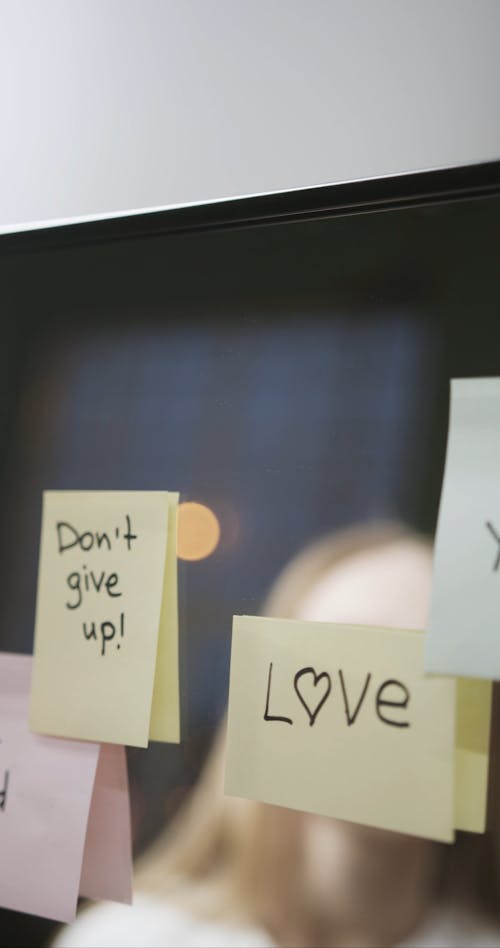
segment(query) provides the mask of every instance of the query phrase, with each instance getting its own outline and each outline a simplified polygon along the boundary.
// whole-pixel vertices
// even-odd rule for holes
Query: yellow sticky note
[[[155,740],[176,743],[180,742],[180,715],[178,635],[178,594],[177,571],[177,518],[179,494],[170,494],[168,536],[163,593],[160,620],[160,625],[150,727],[150,739]]]
[[[51,492],[44,493],[36,615],[34,656],[29,724],[34,731],[56,736],[145,747],[152,731],[156,739],[179,740],[179,717],[175,525],[178,495],[165,492],[127,491]]]
[[[490,730],[492,683],[484,680],[458,678],[457,683],[456,767],[455,804],[455,825],[457,829],[481,833],[485,831],[486,824]]]
[[[236,616],[233,624],[225,788],[227,793],[381,828],[450,842],[454,837],[455,680],[446,678],[423,678],[424,636],[419,632],[324,623]]]

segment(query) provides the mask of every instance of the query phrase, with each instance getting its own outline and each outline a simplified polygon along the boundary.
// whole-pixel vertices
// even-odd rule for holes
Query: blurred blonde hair
[[[287,944],[287,932],[303,933],[306,942],[313,923],[314,910],[307,902],[301,876],[303,862],[301,814],[287,809],[224,796],[223,782],[225,735],[225,722],[219,729],[201,777],[178,815],[139,864],[136,879],[138,889],[170,899],[203,917],[263,926],[279,944]],[[291,619],[297,615],[302,601],[314,584],[326,573],[356,554],[385,547],[400,541],[411,541],[431,553],[430,541],[398,523],[372,523],[329,535],[309,545],[292,560],[276,580],[261,610],[264,615]],[[476,837],[460,834],[459,843],[449,847],[436,844],[442,851],[443,864],[439,894],[453,894],[472,899],[489,914],[498,914],[498,852],[492,836]]]

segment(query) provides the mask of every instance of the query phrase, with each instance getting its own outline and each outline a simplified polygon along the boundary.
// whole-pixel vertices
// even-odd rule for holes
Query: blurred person
[[[83,909],[74,925],[63,929],[53,944],[60,948],[131,946],[191,948],[272,948],[316,948],[390,946],[500,946],[500,876],[495,826],[484,836],[460,834],[452,846],[297,811],[223,796],[225,729],[222,724],[199,781],[182,810],[137,867],[135,906],[127,907],[110,903]],[[408,628],[426,628],[431,582],[432,554],[430,542],[399,525],[377,524],[345,531],[312,544],[291,561],[276,582],[261,612],[268,616]]]

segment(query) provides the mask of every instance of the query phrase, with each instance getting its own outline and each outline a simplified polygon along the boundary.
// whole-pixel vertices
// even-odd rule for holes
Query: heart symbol
[[[314,724],[316,718],[321,708],[329,696],[331,689],[331,680],[330,676],[326,671],[316,675],[314,667],[306,667],[301,669],[295,674],[294,681],[294,688],[299,699],[308,714],[310,726]],[[311,707],[305,699],[299,687],[300,680],[307,675],[312,677],[315,690],[322,680],[325,686],[319,691],[320,696],[315,706]]]

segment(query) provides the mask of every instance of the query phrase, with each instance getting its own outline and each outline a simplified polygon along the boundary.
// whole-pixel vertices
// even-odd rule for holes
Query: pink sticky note
[[[107,899],[130,904],[132,900],[132,848],[128,781],[125,748],[118,745],[105,744],[101,747],[89,817],[80,884],[80,895],[93,899]]]
[[[95,897],[106,897],[129,901],[131,885],[130,825],[124,749],[104,747],[101,756],[99,744],[44,737],[30,733],[28,725],[29,694],[31,679],[31,657],[0,653],[0,854],[0,906],[66,922],[74,920],[81,880],[84,894]],[[111,872],[116,872],[116,879],[110,880]]]

